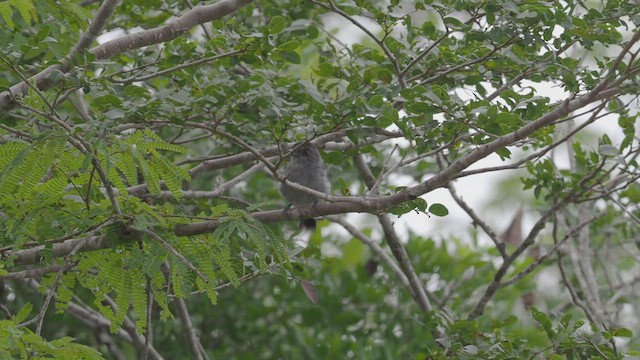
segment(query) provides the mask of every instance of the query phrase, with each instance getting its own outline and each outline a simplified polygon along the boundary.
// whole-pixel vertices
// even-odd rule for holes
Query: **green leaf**
[[[598,147],[598,152],[600,155],[607,156],[618,156],[620,152],[618,148],[614,146],[610,145],[602,145]]]
[[[391,123],[398,121],[399,119],[398,111],[395,109],[389,104],[387,104],[384,108],[382,116],[387,118],[391,121],[390,122],[387,126],[392,124]]]
[[[349,184],[341,177],[339,179],[339,186],[341,195],[346,196],[351,196],[351,193],[349,188]]]
[[[408,112],[416,114],[433,114],[438,112],[440,111],[436,108],[427,103],[423,102],[409,102],[405,104],[405,108]]]
[[[269,32],[271,34],[277,34],[283,31],[286,26],[286,20],[284,17],[277,15],[279,16],[274,16],[271,20],[268,26]]]
[[[390,83],[393,79],[393,74],[389,69],[383,68],[381,68],[377,70],[376,75],[377,79],[385,83]]]
[[[314,72],[318,75],[322,77],[333,77],[337,75],[338,71],[334,66],[330,64],[325,62],[326,63],[320,63],[317,68],[318,69],[314,69]]]
[[[113,107],[122,107],[122,100],[118,97],[114,95],[109,94],[94,99],[92,103],[97,109],[105,111],[105,110],[109,110]]]
[[[41,28],[36,35],[36,39],[37,39],[40,41],[44,41],[49,35],[51,31],[51,27],[47,25]]]
[[[427,203],[424,199],[419,197],[413,202],[417,210],[421,211],[423,212],[427,210]]]
[[[556,332],[552,328],[552,323],[548,315],[540,311],[536,307],[531,307],[531,312],[532,316],[544,330],[550,340],[556,339]]]
[[[139,86],[133,85],[129,85],[125,87],[124,92],[127,96],[136,98],[138,97],[148,99],[151,97],[147,89]]]
[[[624,328],[616,328],[610,331],[610,332],[612,336],[629,338],[633,338],[633,333],[630,329]]]
[[[429,208],[429,213],[430,213],[436,216],[443,217],[447,215],[449,213],[447,208],[443,205],[439,203],[434,203],[436,204],[432,204]]]
[[[436,28],[433,22],[429,21],[425,21],[422,26],[422,31],[425,36],[430,37],[430,38],[434,36],[436,32]]]
[[[636,183],[633,183],[630,185],[625,189],[621,192],[621,196],[626,197],[633,203],[637,204],[640,203],[640,184]]]
[[[504,147],[496,150],[496,154],[502,159],[500,160],[510,159],[511,155],[511,153],[509,149],[505,147]]]
[[[413,210],[414,208],[411,204],[407,203],[403,203],[403,204],[398,205],[388,210],[389,213],[400,216]]]
[[[295,40],[291,40],[281,45],[278,48],[279,51],[286,51],[284,52],[296,50],[300,45],[299,41]]]
[[[463,27],[464,27],[464,25],[461,21],[456,18],[452,17],[445,17],[443,20],[445,24],[455,29],[459,29]]]
[[[37,21],[37,13],[32,1],[22,0],[24,1],[10,1],[13,6],[16,7],[23,19],[27,24],[32,22],[32,18]]]
[[[301,58],[299,54],[297,52],[293,51],[283,51],[278,54],[286,61],[295,64],[300,64],[301,62]]]
[[[20,323],[24,322],[33,309],[33,305],[30,303],[25,303],[24,305],[14,317],[13,319],[16,323]]]
[[[381,107],[384,103],[384,98],[382,95],[378,94],[373,96],[368,100],[368,104],[371,106],[376,107]]]

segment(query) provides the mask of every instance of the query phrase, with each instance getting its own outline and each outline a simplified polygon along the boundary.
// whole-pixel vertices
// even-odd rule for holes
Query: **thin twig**
[[[204,360],[203,354],[201,353],[200,349],[203,348],[199,338],[196,332],[189,313],[185,302],[183,298],[176,297],[174,300],[174,304],[176,305],[177,313],[179,319],[182,324],[183,331],[187,339],[188,344],[191,351],[192,359],[200,360]]]
[[[332,222],[339,224],[353,236],[361,241],[369,247],[376,256],[380,260],[391,269],[391,270],[405,287],[415,296],[414,292],[406,276],[396,262],[384,250],[378,243],[363,233],[350,223],[343,218],[338,216],[329,216],[325,218]]]
[[[144,81],[176,71],[189,67],[197,65],[204,63],[213,61],[224,58],[239,55],[245,53],[247,49],[241,49],[220,54],[200,59],[193,60],[182,64],[177,65],[173,67],[169,68],[144,76],[136,76],[128,78],[120,79],[115,79],[113,75],[107,77],[109,80],[115,83],[128,83],[135,82]],[[136,69],[130,70],[132,71]]]
[[[333,0],[329,0],[329,5],[313,0],[308,0],[312,3],[322,7],[330,10],[341,16],[350,22],[357,27],[362,31],[370,38],[381,48],[392,65],[398,79],[401,87],[404,88],[406,87],[406,83],[399,65],[398,61],[385,44],[383,40],[378,39],[370,30],[348,14],[336,6]]]
[[[531,273],[546,261],[554,254],[555,254],[562,244],[572,237],[580,230],[584,227],[590,224],[599,218],[599,216],[596,216],[584,221],[571,229],[563,238],[556,242],[554,246],[546,253],[537,258],[535,262],[531,264],[525,269],[511,278],[500,283],[500,289],[511,285],[517,282],[523,278],[527,275]]]
[[[475,212],[458,194],[455,188],[451,182],[447,187],[452,197],[465,212],[469,215],[475,224],[481,227],[484,231],[494,243],[495,247],[500,254],[503,260],[507,258],[506,248],[505,245],[491,227],[475,213]]]
[[[210,283],[209,279],[203,274],[183,255],[179,252],[170,244],[159,235],[153,231],[145,228],[142,232],[150,236],[161,244],[174,256],[184,264],[192,271],[202,280],[207,284]]]
[[[415,296],[416,303],[420,306],[421,310],[428,312],[432,311],[433,308],[430,302],[428,293],[418,276],[414,268],[409,259],[408,255],[393,226],[388,214],[379,214],[378,218],[384,232],[386,241],[389,246],[391,251],[403,272],[407,278]],[[375,183],[375,177],[367,165],[362,158],[362,155],[358,155],[354,161],[358,170],[365,181],[367,187],[372,188]]]

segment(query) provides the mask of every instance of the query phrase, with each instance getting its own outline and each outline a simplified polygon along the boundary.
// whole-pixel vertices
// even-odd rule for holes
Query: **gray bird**
[[[306,143],[296,149],[292,155],[289,163],[281,174],[288,180],[318,191],[325,193],[330,193],[330,183],[327,176],[325,165],[317,148],[312,143]],[[279,189],[282,196],[301,212],[306,214],[313,212],[319,201],[317,197],[295,189],[283,183],[282,182]],[[301,226],[310,230],[314,230],[316,225],[315,219],[311,218],[301,221]]]

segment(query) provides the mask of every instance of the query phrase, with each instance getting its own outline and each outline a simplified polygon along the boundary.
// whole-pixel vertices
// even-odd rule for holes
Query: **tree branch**
[[[61,62],[51,66],[32,77],[19,83],[0,93],[0,110],[5,110],[11,106],[15,105],[14,101],[16,97],[25,95],[32,83],[40,90],[45,90],[54,84],[50,77],[54,72],[69,72],[75,61],[76,55],[81,55],[84,50],[89,47],[94,40],[102,31],[106,25],[107,21],[112,15],[118,3],[118,0],[106,0],[102,4],[93,20],[89,25],[87,29],[81,36],[79,40]]]
[[[349,197],[350,202],[339,202],[319,204],[315,212],[315,216],[322,216],[355,212],[363,212],[378,214],[392,207],[409,201],[447,184],[458,175],[461,171],[500,148],[525,138],[540,129],[551,124],[570,113],[593,102],[609,98],[619,93],[620,89],[615,88],[605,90],[598,93],[590,92],[572,100],[567,100],[553,110],[513,132],[500,137],[475,149],[432,177],[418,185],[410,187],[391,195],[372,197]],[[286,214],[281,210],[262,211],[250,213],[256,220],[266,223],[278,222],[289,219],[299,219],[307,216],[294,208]],[[218,225],[218,220],[211,220],[202,222],[176,225],[174,233],[178,236],[189,236],[213,231]],[[13,256],[16,262],[22,264],[32,264],[37,262],[45,246],[38,246],[31,249],[5,253],[2,259]],[[58,257],[68,254],[79,239],[71,239],[59,244],[53,244],[52,255]],[[106,247],[103,237],[90,237],[81,251],[88,251]],[[245,153],[240,156],[245,158],[240,162],[251,160],[255,154]],[[311,189],[292,183],[296,188],[313,193]],[[338,200],[342,197],[329,197],[333,200]],[[325,198],[330,198],[325,194],[320,194]]]
[[[546,225],[547,220],[559,213],[558,212],[581,195],[591,190],[585,184],[596,175],[601,169],[604,163],[593,171],[581,181],[574,192],[567,194],[556,202],[555,204],[538,219],[521,245],[509,256],[505,259],[499,269],[497,270],[493,280],[486,289],[483,295],[469,315],[468,319],[475,319],[483,313],[489,301],[501,286],[502,279],[506,276],[508,270],[515,260],[530,246],[534,244],[535,239]]]
[[[431,312],[433,308],[429,300],[429,295],[421,281],[418,277],[414,267],[410,261],[409,257],[393,226],[388,214],[379,214],[378,218],[383,230],[388,245],[391,251],[407,279],[412,289],[412,293],[416,302],[421,309],[426,312]],[[361,155],[355,157],[355,163],[368,188],[374,189],[376,181],[373,174]]]
[[[478,216],[475,212],[457,193],[457,191],[453,185],[454,184],[448,184],[447,187],[452,197],[461,208],[466,212],[476,225],[480,226],[489,237],[493,241],[496,248],[504,261],[508,256],[505,249],[505,245],[498,236],[488,224]]]
[[[130,50],[164,42],[174,39],[184,34],[191,28],[210,21],[224,17],[249,4],[253,0],[221,0],[211,5],[198,5],[173,21],[163,26],[126,35],[112,40],[95,47],[89,51],[95,55],[97,60],[103,60]],[[0,110],[6,109],[14,105],[14,99],[27,93],[29,83],[34,83],[40,90],[45,90],[55,85],[50,76],[56,72],[68,73],[72,67],[71,59],[82,52],[104,28],[106,21],[112,14],[118,1],[114,0],[107,0],[103,4],[88,29],[71,51],[66,57],[67,61],[62,64],[53,65],[27,80],[13,86],[8,90],[0,93]]]
[[[173,299],[177,309],[177,314],[179,319],[182,324],[183,330],[188,342],[190,350],[192,355],[192,359],[200,360],[204,360],[204,357],[201,351],[203,347],[193,325],[184,299],[180,298]]]
[[[358,239],[369,247],[378,259],[379,259],[386,265],[387,265],[400,281],[412,294],[415,299],[415,294],[406,276],[396,262],[384,250],[378,243],[363,233],[343,218],[336,216],[328,216],[327,219],[332,222],[339,224],[353,236]]]

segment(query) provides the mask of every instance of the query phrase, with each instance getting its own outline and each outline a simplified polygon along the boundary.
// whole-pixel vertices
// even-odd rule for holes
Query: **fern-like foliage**
[[[7,146],[4,152],[10,160],[3,164],[0,174],[0,188],[3,195],[11,194],[17,192],[19,196],[24,196],[34,189],[50,168],[55,158],[55,154],[62,153],[67,139],[59,134],[49,133],[38,139],[28,146]]]
[[[176,199],[182,197],[181,189],[183,181],[190,179],[189,173],[162,155],[162,151],[178,153],[186,153],[186,148],[168,143],[149,130],[135,132],[128,138],[122,141],[116,142],[115,146],[110,149],[108,153],[103,154],[117,170],[119,174],[109,173],[110,180],[121,175],[130,186],[138,184],[138,176],[142,177],[151,193],[156,194],[161,191],[161,183],[162,181]]]
[[[83,286],[92,291],[95,296],[94,304],[105,317],[111,321],[110,331],[116,333],[128,314],[132,304],[135,306],[133,316],[135,317],[137,330],[142,333],[146,330],[146,309],[147,305],[146,294],[146,279],[140,268],[132,266],[132,259],[137,258],[135,253],[128,251],[122,256],[114,256],[113,251],[109,249],[90,253],[83,255],[78,267],[78,271],[85,274],[77,280]],[[107,297],[114,300],[112,303],[104,301]]]
[[[0,15],[5,22],[7,26],[10,30],[13,30],[15,26],[13,19],[13,9],[17,10],[17,11],[21,16],[24,21],[28,24],[34,21],[38,21],[38,15],[35,7],[32,1],[28,0],[9,0],[7,1],[0,1]]]
[[[42,239],[43,234],[51,238],[65,235],[90,225],[97,218],[80,216],[86,206],[81,189],[84,179],[80,176],[83,157],[78,149],[68,146],[66,135],[56,132],[47,132],[34,139],[31,143],[9,142],[0,145],[0,208],[6,216],[0,223],[0,244],[13,246],[18,248],[27,241],[35,239]]]
[[[28,317],[32,310],[32,306],[28,302],[15,316],[10,319],[0,321],[0,358],[5,359],[71,359],[98,360],[103,358],[96,350],[86,346],[75,343],[73,338],[65,337],[49,341],[34,333],[26,327],[18,326]]]
[[[0,246],[9,246],[14,250],[41,244],[46,245],[41,266],[77,262],[77,266],[64,274],[52,273],[42,277],[41,291],[56,290],[56,310],[63,311],[81,293],[83,303],[92,304],[110,323],[110,330],[115,333],[128,318],[134,322],[139,333],[146,332],[149,294],[160,307],[162,320],[171,318],[170,303],[174,297],[186,297],[196,293],[204,293],[213,305],[218,302],[218,288],[226,285],[241,286],[243,276],[276,268],[292,269],[284,246],[265,226],[243,211],[223,206],[215,207],[201,216],[215,219],[220,223],[213,233],[192,237],[177,237],[173,231],[176,222],[185,220],[176,216],[172,204],[151,204],[129,194],[129,187],[145,183],[149,191],[156,194],[167,188],[176,200],[181,197],[182,183],[190,177],[185,169],[174,164],[173,155],[183,153],[186,149],[166,142],[151,131],[136,131],[127,137],[96,140],[88,150],[76,148],[65,134],[57,132],[42,133],[31,142],[10,141],[0,145]],[[74,254],[74,258],[53,258],[50,244],[72,237],[80,238],[89,236],[102,236],[111,248]],[[108,185],[116,188],[115,196],[120,212],[114,212],[113,197],[107,197]],[[10,268],[12,258],[3,258],[0,268]],[[123,236],[125,230],[140,233],[137,238]],[[158,236],[147,236],[151,231]]]

